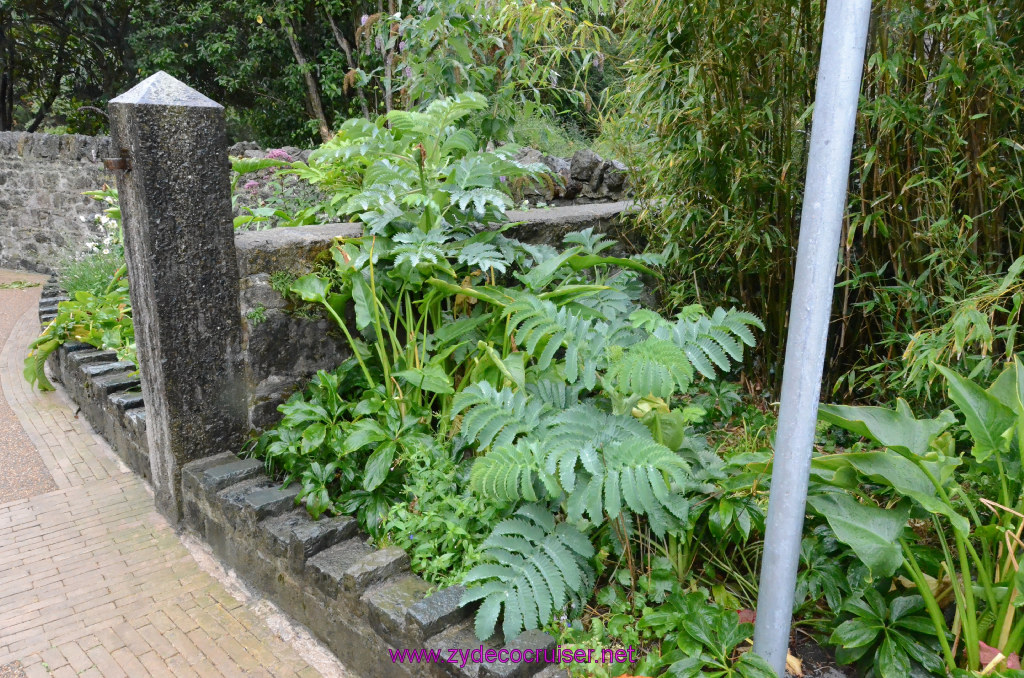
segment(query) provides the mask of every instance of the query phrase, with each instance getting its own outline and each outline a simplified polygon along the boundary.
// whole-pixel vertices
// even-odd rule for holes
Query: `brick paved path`
[[[4,423],[21,428],[52,478],[36,495],[0,504],[0,676],[274,676],[345,676],[344,668],[317,646],[295,635],[265,603],[232,595],[225,584],[199,565],[188,548],[156,511],[149,486],[123,466],[84,419],[78,419],[62,393],[33,392],[20,375],[25,348],[38,330],[34,304],[16,320],[0,353],[0,390],[17,421]],[[39,288],[27,290],[0,290],[0,307],[25,300],[14,295],[38,297]],[[36,280],[40,277],[0,270],[0,282],[14,278]],[[270,629],[269,622],[294,640],[287,642]],[[0,326],[0,342],[7,332]]]

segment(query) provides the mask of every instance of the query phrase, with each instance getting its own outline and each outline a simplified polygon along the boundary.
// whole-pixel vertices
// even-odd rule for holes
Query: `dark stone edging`
[[[151,483],[151,476],[148,443],[146,435],[146,411],[140,390],[140,380],[135,364],[118,360],[114,350],[98,350],[86,343],[70,342],[62,345],[48,357],[47,366],[53,379],[63,385],[68,395],[95,430],[103,436],[117,455],[130,469]],[[42,290],[39,306],[40,325],[44,326],[55,317],[58,303],[68,298],[52,278]]]
[[[439,678],[554,678],[562,674],[555,666],[544,667],[541,663],[393,664],[387,649],[438,649],[446,659],[449,648],[520,649],[553,649],[556,640],[540,631],[528,631],[505,645],[499,635],[481,644],[474,634],[471,608],[460,608],[461,586],[426,594],[431,586],[409,571],[409,556],[400,548],[375,549],[350,516],[312,520],[303,508],[295,506],[296,485],[283,489],[263,472],[262,463],[227,452],[186,464],[182,471],[183,527],[201,537],[224,564],[322,640],[351,671],[362,678],[390,678],[424,676]],[[118,361],[114,351],[102,351],[81,343],[67,343],[51,354],[47,364],[54,379],[60,382],[86,418],[130,468],[151,483],[144,402],[136,390],[139,382],[133,364]],[[40,303],[41,324],[53,319],[62,291],[52,281],[44,288]]]

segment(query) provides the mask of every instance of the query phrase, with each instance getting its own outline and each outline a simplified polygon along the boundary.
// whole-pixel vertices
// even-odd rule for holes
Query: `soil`
[[[791,654],[802,660],[803,678],[854,678],[856,674],[851,667],[839,666],[831,653],[806,636],[798,634],[790,649]],[[792,675],[787,672],[787,677]]]

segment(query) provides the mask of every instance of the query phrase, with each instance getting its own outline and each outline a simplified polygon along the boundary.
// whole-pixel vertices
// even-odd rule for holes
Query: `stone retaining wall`
[[[206,541],[221,561],[297,621],[309,628],[358,678],[436,677],[474,678],[521,677],[555,678],[563,673],[540,663],[394,664],[387,649],[436,649],[446,659],[450,648],[553,650],[556,640],[540,631],[525,632],[508,644],[498,635],[481,644],[473,632],[472,608],[460,608],[461,586],[433,592],[426,582],[409,571],[409,556],[399,548],[375,549],[352,517],[342,516],[312,520],[303,508],[295,508],[296,484],[286,489],[263,473],[263,463],[227,452],[186,464],[182,472],[183,526]],[[133,364],[117,361],[115,352],[96,350],[86,344],[72,343],[64,345],[49,358],[48,367],[93,427],[104,436],[125,463],[150,482],[149,457],[146,439],[146,412]],[[60,292],[53,283],[47,286],[41,308],[51,304]]]
[[[113,177],[103,169],[102,159],[110,156],[110,138],[78,135],[55,135],[19,132],[0,132],[0,267],[51,273],[66,257],[87,251],[86,243],[100,241],[103,233],[92,217],[102,211],[96,201],[82,195],[83,191],[101,189],[104,183],[113,184]]]
[[[66,259],[88,251],[87,243],[100,241],[104,234],[92,218],[102,210],[94,200],[82,195],[83,191],[100,189],[105,184],[113,185],[113,176],[102,167],[102,159],[114,155],[109,137],[12,132],[0,132],[0,267],[51,273]],[[523,197],[532,204],[540,202],[556,206],[614,203],[625,199],[629,190],[625,166],[615,161],[606,161],[589,150],[579,151],[571,159],[548,156],[531,149],[524,149],[519,156],[522,161],[543,163],[561,178],[558,182],[548,185],[522,187]],[[241,143],[229,148],[231,154],[250,157],[264,157],[268,152],[251,143]],[[295,159],[308,159],[310,151],[287,148]]]

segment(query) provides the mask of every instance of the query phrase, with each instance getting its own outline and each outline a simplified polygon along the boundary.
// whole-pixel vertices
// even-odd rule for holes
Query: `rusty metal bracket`
[[[128,157],[128,153],[126,149],[121,149],[121,157],[113,158],[107,158],[103,160],[104,167],[109,171],[121,171],[128,172],[131,168]]]

